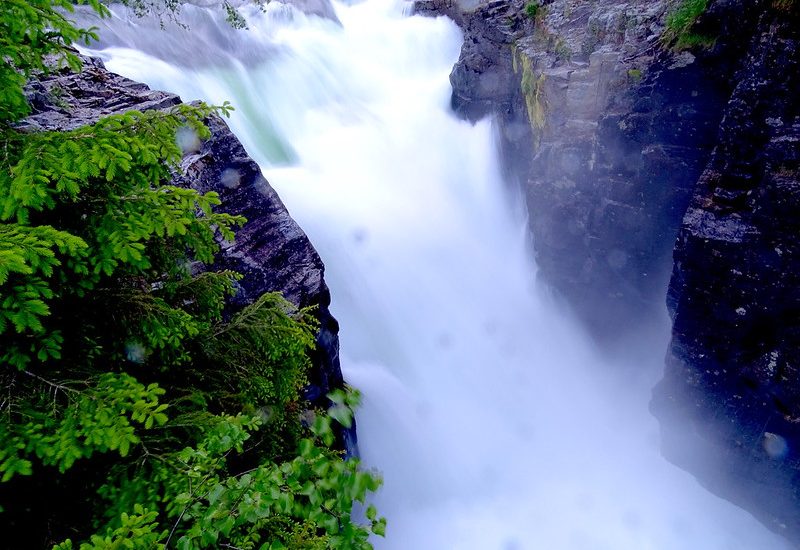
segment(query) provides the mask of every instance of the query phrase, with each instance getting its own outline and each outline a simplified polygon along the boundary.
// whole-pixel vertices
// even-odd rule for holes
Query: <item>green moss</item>
[[[677,33],[684,32],[693,25],[695,21],[707,8],[708,0],[684,0],[667,16],[667,30]]]
[[[698,18],[707,8],[709,0],[683,0],[667,15],[666,28],[662,38],[666,43],[671,44],[673,49],[680,50],[696,47],[711,47],[714,43],[716,38],[693,32],[692,28]]]
[[[518,61],[519,49],[516,41],[511,45],[512,57],[512,66],[514,74],[517,74],[519,70]]]
[[[521,82],[521,90],[525,98],[526,106],[529,117],[530,124],[534,130],[541,130],[545,125],[545,112],[544,89],[545,76],[543,72],[537,75],[533,70],[531,60],[526,56],[521,56],[522,75]]]
[[[519,50],[517,44],[512,44],[512,66],[515,74],[521,73],[520,88],[525,99],[526,107],[530,124],[536,140],[539,136],[546,123],[546,102],[544,96],[544,85],[546,77],[543,73],[535,74],[531,59]]]
[[[708,49],[714,46],[716,42],[716,38],[711,36],[697,33],[688,33],[679,37],[674,46],[675,50],[683,50],[697,48],[703,48]]]

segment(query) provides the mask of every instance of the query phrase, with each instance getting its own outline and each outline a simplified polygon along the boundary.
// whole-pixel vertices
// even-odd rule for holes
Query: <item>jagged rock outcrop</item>
[[[506,171],[523,185],[531,222],[531,230],[541,277],[561,294],[598,337],[611,341],[651,318],[663,307],[663,296],[671,269],[671,249],[694,185],[711,152],[725,99],[730,94],[732,70],[723,59],[740,45],[734,32],[724,48],[697,54],[664,52],[660,40],[668,2],[606,0],[589,3],[573,0],[545,1],[534,20],[525,14],[525,2],[497,0],[472,7],[446,0],[427,0],[416,5],[421,12],[437,9],[457,20],[465,31],[465,45],[451,75],[454,109],[469,119],[492,114],[498,119]]]
[[[748,46],[733,80],[737,84],[725,106],[716,147],[697,185],[678,237],[668,303],[674,322],[665,376],[654,391],[652,410],[661,419],[665,456],[695,473],[713,491],[745,507],[771,527],[800,545],[800,262],[800,13],[791,3],[761,2],[748,34],[738,35]],[[733,14],[724,10],[737,7],[719,3],[707,18],[727,21]]]
[[[464,117],[474,121],[491,113],[499,113],[510,107],[518,87],[518,79],[514,76],[509,46],[532,25],[523,15],[524,3],[519,0],[493,0],[488,2],[461,0],[420,0],[415,3],[415,12],[428,15],[443,14],[451,18],[463,29],[465,36],[459,59],[450,76],[453,91],[452,102],[454,110]]]
[[[675,53],[666,49],[661,39],[669,1],[605,0],[588,3],[577,0],[544,0],[535,21],[526,15],[524,0],[418,0],[417,13],[449,15],[466,33],[460,57],[451,74],[453,109],[471,121],[490,114],[498,119],[506,169],[524,185],[540,275],[560,292],[599,336],[607,337],[625,330],[663,307],[663,296],[671,271],[674,240],[695,185],[715,145],[724,106],[735,85],[735,73],[747,49],[760,8],[759,3],[730,1],[713,3],[699,28],[716,39],[713,48]]]
[[[239,229],[234,243],[225,243],[215,265],[220,268],[237,270],[244,275],[234,301],[244,305],[265,292],[278,291],[299,307],[315,307],[320,326],[307,395],[313,403],[323,404],[327,392],[343,385],[339,361],[338,324],[329,312],[330,294],[324,279],[324,265],[306,235],[292,218],[255,163],[221,118],[214,116],[208,120],[211,138],[202,142],[188,135],[182,144],[186,153],[181,165],[181,173],[175,176],[177,184],[194,187],[202,192],[213,191],[218,192],[222,201],[221,209],[232,214],[245,216],[249,222]],[[180,103],[180,98],[173,94],[151,90],[146,86],[107,71],[98,59],[84,58],[84,69],[79,75],[64,69],[29,83],[27,94],[34,111],[20,126],[29,130],[64,130],[95,122],[99,117],[129,110],[165,109]],[[355,431],[344,434],[346,444],[354,449]]]
[[[533,22],[524,15],[524,0],[494,0],[487,2],[471,0],[416,0],[415,13],[430,15],[446,15],[455,21],[463,30],[465,36],[459,58],[450,76],[452,88],[452,108],[461,116],[474,122],[487,115],[493,115],[500,121],[501,137],[505,172],[514,179],[528,172],[532,136],[520,90],[520,80],[514,69],[513,46],[516,40],[533,31]]]

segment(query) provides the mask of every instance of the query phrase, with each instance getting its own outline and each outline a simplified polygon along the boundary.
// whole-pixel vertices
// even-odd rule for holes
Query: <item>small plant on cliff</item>
[[[555,54],[557,60],[562,62],[569,61],[572,56],[572,50],[567,42],[561,37],[557,37],[551,51]]]
[[[629,79],[632,83],[637,84],[643,79],[643,74],[641,69],[634,68],[627,71],[627,75]]]
[[[678,50],[690,48],[696,46],[707,47],[713,44],[714,38],[693,32],[692,29],[699,16],[705,12],[709,0],[681,0],[668,14],[666,22],[666,28],[662,37],[665,43],[670,44],[673,48]]]
[[[798,2],[795,0],[773,0],[772,4],[774,8],[778,10],[786,13],[790,13],[798,7]]]
[[[525,7],[525,13],[528,17],[532,19],[536,19],[540,12],[541,7],[538,2],[534,1],[526,4]]]
[[[169,184],[182,156],[175,132],[188,127],[201,138],[208,137],[207,117],[228,113],[230,106],[181,105],[166,111],[131,112],[102,118],[92,125],[68,131],[23,132],[16,125],[30,110],[23,87],[27,78],[60,62],[78,70],[80,61],[67,45],[94,37],[92,29],[78,29],[67,19],[73,0],[4,0],[0,5],[0,279],[0,520],[4,548],[77,548],[85,550],[115,548],[368,548],[369,533],[383,533],[384,521],[369,507],[364,525],[352,521],[352,506],[378,487],[378,479],[331,449],[333,419],[347,426],[356,397],[338,392],[329,411],[308,411],[300,396],[317,325],[310,314],[269,293],[237,313],[227,310],[239,273],[211,270],[220,239],[231,240],[243,218],[218,212],[219,196]],[[107,12],[97,0],[86,0],[101,16]]]

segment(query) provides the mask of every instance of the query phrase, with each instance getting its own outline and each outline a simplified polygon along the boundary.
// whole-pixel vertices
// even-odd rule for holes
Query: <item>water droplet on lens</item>
[[[368,234],[367,230],[363,228],[358,228],[353,231],[352,236],[355,243],[360,244],[364,243],[367,240]]]
[[[145,347],[141,343],[137,342],[131,342],[126,345],[125,352],[127,359],[132,362],[140,364],[144,363],[147,354]]]
[[[185,126],[178,129],[176,133],[176,142],[181,149],[184,155],[189,153],[193,153],[199,151],[201,144],[200,140],[195,131],[189,127]]]
[[[241,175],[239,171],[235,169],[229,168],[223,171],[220,177],[220,183],[227,188],[231,189],[235,189],[239,187],[241,182]]]
[[[773,459],[780,459],[786,456],[788,449],[788,445],[785,439],[780,435],[765,431],[763,441],[763,447],[766,453]]]

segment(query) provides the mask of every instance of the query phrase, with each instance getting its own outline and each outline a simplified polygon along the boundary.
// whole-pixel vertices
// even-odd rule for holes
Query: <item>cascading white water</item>
[[[167,36],[155,23],[118,17],[101,25],[102,55],[110,69],[189,99],[230,100],[238,109],[230,123],[324,258],[333,298],[332,311],[341,323],[342,365],[347,379],[364,392],[364,404],[357,416],[364,463],[381,471],[386,483],[375,499],[389,521],[386,540],[375,540],[376,547],[397,549],[712,550],[783,548],[783,543],[746,513],[706,492],[687,474],[666,463],[657,452],[657,425],[647,412],[648,391],[663,356],[664,338],[651,351],[644,381],[625,385],[567,318],[535,289],[523,218],[500,178],[489,121],[472,126],[449,113],[449,72],[458,55],[461,35],[449,20],[404,16],[407,5],[391,0],[369,0],[359,4],[334,6],[341,25],[272,4],[266,13],[247,11],[250,31],[234,31],[210,11],[185,7],[183,17],[189,29],[171,28]]]

